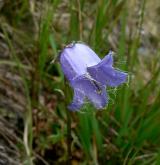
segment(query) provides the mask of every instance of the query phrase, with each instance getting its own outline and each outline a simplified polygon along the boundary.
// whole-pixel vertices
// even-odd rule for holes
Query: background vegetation
[[[88,44],[102,58],[110,50],[114,50],[115,67],[119,68],[128,72],[129,76],[128,83],[116,88],[112,88],[108,89],[110,98],[109,105],[102,111],[97,111],[90,105],[86,104],[81,111],[76,113],[70,112],[68,114],[71,118],[71,134],[72,140],[71,144],[72,158],[71,163],[74,165],[78,164],[103,165],[107,164],[110,165],[118,164],[127,165],[139,164],[144,165],[160,165],[160,69],[160,20],[159,16],[160,10],[160,4],[159,0],[131,0],[129,1],[123,0],[27,0],[1,0],[0,3],[0,164],[4,165],[33,164],[41,165],[65,164],[68,158],[67,153],[67,116],[66,105],[71,101],[72,95],[71,89],[67,89],[67,96],[64,95],[65,88],[64,81],[64,77],[58,62],[49,63],[58,56],[59,51],[66,45],[73,41],[82,41]]]

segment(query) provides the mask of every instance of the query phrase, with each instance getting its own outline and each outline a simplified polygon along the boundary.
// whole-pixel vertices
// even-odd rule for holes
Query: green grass
[[[67,97],[64,96],[65,92],[64,77],[60,66],[57,62],[49,63],[58,57],[59,52],[63,46],[73,41],[82,41],[89,44],[102,58],[110,49],[114,51],[115,67],[126,71],[129,75],[129,79],[127,83],[115,89],[109,89],[110,102],[104,111],[98,111],[92,106],[87,104],[80,112],[69,112],[71,117],[71,131],[72,141],[71,145],[73,161],[82,164],[117,164],[129,165],[136,164],[158,165],[160,161],[160,131],[159,127],[160,123],[160,90],[159,85],[160,77],[159,66],[160,56],[160,50],[157,43],[155,54],[150,57],[146,57],[140,54],[139,49],[142,45],[143,38],[140,32],[145,23],[144,21],[146,0],[141,1],[135,6],[131,6],[131,11],[129,2],[124,0],[115,0],[111,1],[105,0],[94,1],[74,0],[70,1],[66,4],[62,1],[47,1],[39,3],[24,1],[11,4],[10,0],[8,5],[4,6],[2,14],[4,18],[0,27],[4,36],[4,39],[10,49],[12,58],[8,60],[0,60],[0,65],[7,65],[17,72],[22,78],[26,94],[25,98],[27,99],[26,112],[24,115],[24,125],[27,130],[25,135],[29,144],[23,143],[25,148],[30,150],[29,158],[33,158],[33,163],[44,162],[50,164],[67,162],[67,125],[66,104],[71,103],[72,93],[72,89],[67,90]],[[27,152],[19,150],[23,162],[28,159]],[[134,9],[135,7],[141,14],[137,15]],[[47,156],[46,152],[50,152],[53,157]],[[11,19],[13,13],[16,19]],[[51,109],[50,104],[56,104]],[[26,70],[32,70],[28,72],[26,77]],[[43,97],[45,103],[39,98]],[[40,155],[41,161],[36,155]],[[20,54],[18,50],[23,49]],[[64,17],[64,21],[59,21]],[[8,29],[4,28],[7,24]],[[36,145],[32,146],[33,141]],[[66,21],[66,15],[69,19]],[[41,123],[45,125],[40,127]],[[91,23],[91,27],[87,26]],[[11,33],[9,29],[13,29]],[[35,109],[38,110],[34,114]],[[133,17],[130,16],[133,12]],[[54,96],[57,99],[53,100]]]

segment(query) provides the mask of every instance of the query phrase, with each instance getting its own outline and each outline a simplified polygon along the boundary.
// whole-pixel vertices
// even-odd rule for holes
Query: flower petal
[[[76,90],[81,91],[83,94],[85,96],[92,102],[97,109],[99,109],[104,108],[108,101],[107,94],[106,95],[106,90],[105,86],[102,85],[87,75],[81,75],[83,76],[79,76],[72,81],[71,83],[75,91]]]
[[[112,66],[113,64],[113,57],[112,52],[111,50],[108,54],[108,55],[105,56],[102,61],[98,64],[96,65],[105,65]]]
[[[74,78],[76,76],[85,74],[87,70],[87,67],[95,65],[97,65],[101,60],[93,50],[88,47],[88,46],[84,44],[77,43],[75,44],[70,45],[72,46],[68,46],[65,48],[64,49],[60,55],[60,61],[62,68],[63,71],[68,80],[70,80]]]
[[[68,106],[69,110],[76,111],[78,111],[80,109],[84,102],[84,94],[79,90],[75,88],[74,91],[74,95],[72,103]]]
[[[101,62],[94,66],[90,67],[87,68],[88,73],[97,81],[103,84],[103,85],[107,85],[110,86],[115,87],[125,82],[126,82],[127,77],[127,73],[125,73],[121,71],[115,70],[112,66],[113,62],[113,58],[111,53],[108,53],[110,54],[103,58]]]

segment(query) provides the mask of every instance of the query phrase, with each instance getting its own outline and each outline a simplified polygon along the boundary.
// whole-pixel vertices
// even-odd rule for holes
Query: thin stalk
[[[83,29],[82,18],[81,5],[80,1],[78,0],[77,0],[78,10],[78,14],[79,28],[79,38],[82,42],[83,37],[82,36]]]
[[[70,165],[71,163],[72,156],[71,145],[71,140],[72,142],[71,138],[72,140],[71,135],[71,115],[67,107],[68,105],[67,98],[69,98],[69,97],[68,85],[65,78],[64,82],[65,80],[64,86],[65,84],[65,106],[67,118],[67,164]]]
[[[67,121],[67,151],[68,155],[67,156],[67,164],[71,165],[69,164],[71,164],[72,155],[71,148],[71,117],[69,112],[67,108],[66,107]]]

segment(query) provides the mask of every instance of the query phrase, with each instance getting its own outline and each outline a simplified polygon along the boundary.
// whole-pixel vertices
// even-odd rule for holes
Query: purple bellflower
[[[69,109],[75,111],[80,109],[84,103],[86,97],[97,109],[101,109],[105,107],[105,106],[108,102],[108,97],[106,91],[106,86],[116,87],[121,84],[125,82],[127,78],[127,74],[121,71],[117,70],[114,69],[112,65],[113,65],[113,58],[111,50],[108,55],[105,56],[102,60],[98,57],[96,53],[86,45],[81,43],[72,43],[64,48],[60,55],[60,63],[64,74],[70,83],[70,84],[74,91],[74,95],[72,103],[69,105]]]

